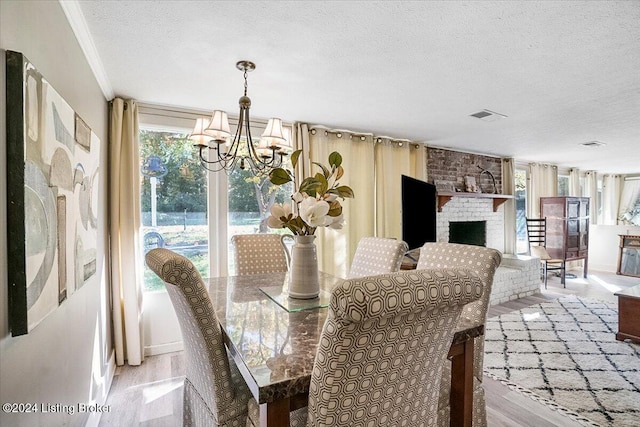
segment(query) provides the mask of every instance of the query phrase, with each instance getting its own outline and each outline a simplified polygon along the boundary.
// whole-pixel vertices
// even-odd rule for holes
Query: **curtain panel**
[[[640,226],[640,177],[635,178],[624,178],[622,191],[618,213],[618,219],[624,224]]]
[[[581,196],[580,175],[580,170],[575,168],[569,169],[569,196]]]
[[[504,230],[505,242],[504,253],[517,253],[517,236],[516,205],[515,198],[507,200],[503,205],[504,215]],[[515,160],[511,158],[506,158],[502,160],[502,193],[506,195],[510,195],[515,197]]]
[[[540,197],[553,197],[557,196],[558,182],[558,173],[556,165],[531,163],[529,166],[529,179],[527,191],[527,217],[532,218],[540,218]]]
[[[139,365],[143,362],[142,291],[141,262],[142,258],[139,235],[140,215],[140,165],[138,143],[139,128],[138,123],[138,106],[134,101],[116,98],[110,102],[109,133],[109,202],[110,222],[109,227],[113,323],[117,365],[122,365],[126,362],[130,365]]]
[[[372,135],[361,135],[343,131],[330,131],[325,128],[317,126],[309,126],[309,157],[305,161],[305,178],[318,172],[312,162],[327,164],[329,155],[334,151],[339,152],[343,159],[342,165],[345,172],[340,182],[352,188],[354,192],[355,198],[346,200],[342,205],[345,222],[342,230],[334,230],[321,227],[316,231],[318,238],[316,242],[318,250],[318,260],[320,270],[340,277],[346,277],[350,264],[358,242],[362,237],[373,236],[375,227],[373,218],[374,200],[374,147]]]
[[[598,179],[596,171],[587,171],[585,174],[585,179],[583,191],[583,197],[590,197],[590,224],[594,225],[599,223],[598,212],[599,208],[598,203]]]
[[[401,175],[407,175],[419,179],[426,180],[426,149],[424,145],[405,140],[396,140],[388,137],[357,133],[349,131],[329,129],[321,126],[296,123],[294,147],[303,150],[301,161],[295,175],[298,181],[317,172],[312,162],[326,164],[330,152],[337,151],[342,155],[345,174],[340,181],[353,189],[356,198],[347,200],[343,205],[345,224],[343,230],[327,230],[319,227],[317,233],[320,237],[316,240],[320,270],[345,278],[360,238],[372,236],[402,239],[401,218]]]
[[[401,204],[401,175],[410,175],[411,169],[411,150],[408,141],[396,141],[383,137],[377,137],[374,152],[375,162],[375,208],[374,212],[375,230],[375,236],[402,239],[401,212],[398,208]]]
[[[618,213],[622,194],[623,176],[608,174],[603,176],[602,193],[602,217],[599,223],[606,225],[617,225],[618,221]]]

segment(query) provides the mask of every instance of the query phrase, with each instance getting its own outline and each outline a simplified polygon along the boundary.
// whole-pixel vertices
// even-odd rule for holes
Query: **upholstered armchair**
[[[358,243],[354,257],[348,274],[348,278],[354,278],[387,273],[399,271],[404,256],[408,249],[408,245],[404,241],[388,238],[364,237]]]
[[[261,233],[257,234],[235,235],[231,238],[237,275],[263,274],[267,273],[284,272],[288,271],[288,265],[284,247],[281,242],[281,235],[275,234]]]
[[[221,330],[207,290],[199,273],[188,259],[164,248],[150,250],[146,255],[146,262],[150,269],[163,280],[177,315],[183,338],[186,360],[186,377],[184,381],[183,402],[183,426],[217,426],[232,427],[245,425],[247,416],[247,403],[251,395],[249,390],[234,362],[230,360],[225,347]]]
[[[444,268],[464,268],[472,270],[481,278],[483,286],[483,293],[480,299],[465,306],[460,318],[475,325],[485,324],[494,275],[501,262],[502,257],[499,251],[485,247],[447,243],[426,243],[421,249],[417,269]],[[475,338],[474,345],[474,381],[473,404],[473,425],[477,427],[487,425],[484,392],[482,387],[484,346],[484,335]],[[449,426],[449,419],[450,411],[449,400],[451,385],[451,362],[446,360],[442,375],[441,389],[438,407],[438,425],[442,427]]]
[[[308,406],[291,414],[291,425],[324,426],[423,426],[436,425],[441,374],[463,306],[481,297],[483,284],[480,275],[470,270],[459,268],[453,269],[414,270],[346,280],[332,291],[327,319],[323,328],[311,376]],[[251,398],[247,426],[258,426],[259,407]]]

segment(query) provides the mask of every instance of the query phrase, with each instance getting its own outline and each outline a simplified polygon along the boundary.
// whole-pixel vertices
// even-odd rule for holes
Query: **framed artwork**
[[[441,180],[434,180],[434,184],[436,187],[437,192],[442,193],[451,193],[455,192],[454,184],[449,181]]]
[[[73,110],[25,56],[18,52],[6,51],[7,150],[7,223],[9,298],[9,325],[13,336],[27,334],[76,291],[96,275],[97,218],[98,206],[100,141],[87,124]]]

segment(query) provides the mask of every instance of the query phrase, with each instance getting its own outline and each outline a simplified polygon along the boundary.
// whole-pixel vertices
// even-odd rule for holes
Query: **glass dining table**
[[[261,426],[289,426],[289,412],[307,405],[309,387],[317,346],[327,314],[331,289],[344,280],[321,272],[319,276],[320,282],[320,296],[312,300],[293,300],[286,295],[286,273],[279,273],[213,278],[205,280],[229,350],[252,394],[260,406]],[[483,326],[463,326],[456,334],[449,355],[452,360],[451,426],[471,426],[472,410],[473,366],[473,337],[483,334]]]

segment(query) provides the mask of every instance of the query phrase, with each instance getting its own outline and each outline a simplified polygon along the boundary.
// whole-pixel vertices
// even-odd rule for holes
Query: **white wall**
[[[620,239],[619,235],[640,235],[640,226],[614,225],[591,225],[589,231],[589,251],[588,270],[611,272],[615,273],[617,269]]]
[[[37,403],[70,405],[74,412],[15,414],[0,412],[0,426],[43,426],[82,425],[95,422],[96,416],[89,413],[78,413],[76,405],[93,402],[104,403],[113,364],[108,363],[112,356],[109,302],[105,274],[106,220],[106,193],[107,173],[102,173],[100,182],[97,267],[96,279],[75,292],[29,334],[12,338],[8,329],[6,208],[0,209],[0,315],[0,403]],[[100,169],[106,171],[108,105],[91,71],[60,6],[57,1],[24,1],[2,0],[0,4],[0,47],[3,51],[0,77],[0,205],[6,206],[6,112],[4,50],[14,50],[24,54],[69,104],[84,120],[100,139],[102,148]]]

